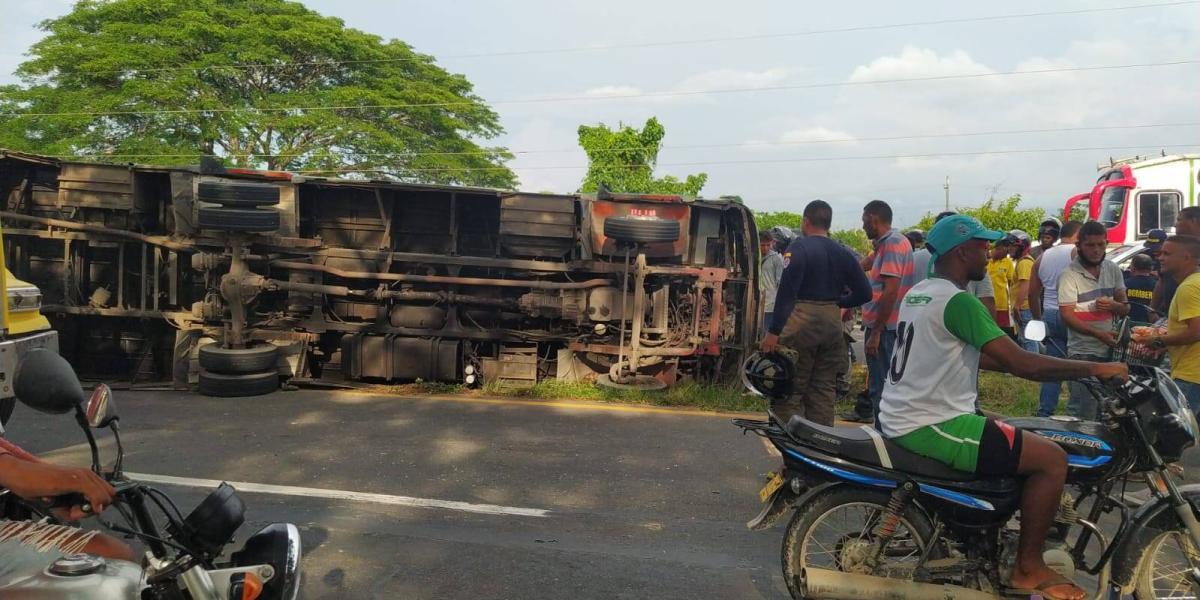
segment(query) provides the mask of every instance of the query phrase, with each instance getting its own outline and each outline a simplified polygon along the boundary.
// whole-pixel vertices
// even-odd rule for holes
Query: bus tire
[[[278,372],[274,370],[256,373],[238,374],[224,374],[214,373],[201,369],[199,375],[199,390],[202,395],[217,397],[240,397],[259,396],[269,394],[279,389],[280,385],[280,380]]]
[[[279,349],[274,345],[269,343],[262,343],[251,345],[245,348],[226,348],[217,342],[199,347],[199,363],[202,368],[210,372],[231,375],[253,373],[275,369]]]
[[[196,201],[215,203],[230,207],[246,207],[269,206],[278,204],[280,200],[280,190],[276,185],[260,183],[204,181],[197,185]]]

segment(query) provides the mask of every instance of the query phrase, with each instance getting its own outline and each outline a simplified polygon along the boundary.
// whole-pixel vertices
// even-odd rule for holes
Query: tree
[[[654,178],[653,173],[666,129],[652,116],[640,130],[622,124],[614,131],[602,123],[596,126],[581,125],[578,130],[579,143],[587,154],[589,161],[588,171],[580,187],[580,192],[596,192],[601,185],[613,192],[630,193],[670,194],[692,196],[698,196],[708,177],[705,173],[689,175],[683,180],[669,175],[662,178]]]
[[[29,50],[30,59],[17,68],[22,84],[0,87],[0,145],[55,155],[103,155],[117,162],[169,163],[196,162],[196,154],[216,154],[232,166],[381,174],[407,180],[514,187],[515,176],[502,162],[512,157],[504,148],[482,147],[476,140],[493,138],[503,132],[497,116],[475,93],[463,75],[449,73],[399,40],[386,40],[345,26],[343,22],[285,0],[80,0],[68,15],[39,24],[48,35]]]
[[[972,208],[956,207],[957,212],[977,218],[986,228],[1006,232],[1015,229],[1035,234],[1041,222],[1047,217],[1045,210],[1037,207],[1020,208],[1021,196],[1016,194],[1007,199],[998,201],[994,198],[990,198],[980,206]],[[933,227],[935,215],[927,212],[919,223],[913,227],[927,232]]]
[[[803,215],[785,211],[754,211],[754,216],[757,229],[761,232],[779,225],[795,230],[799,230],[803,222]],[[871,248],[870,241],[862,229],[850,229],[848,230],[834,230],[830,232],[830,237],[846,245],[863,256],[869,254]]]

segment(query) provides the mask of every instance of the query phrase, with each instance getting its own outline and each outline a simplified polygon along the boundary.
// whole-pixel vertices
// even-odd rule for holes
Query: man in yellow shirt
[[[1007,235],[995,243],[991,251],[991,257],[987,270],[993,286],[995,306],[995,321],[1009,336],[1013,337],[1012,319],[1010,315],[1011,309],[1009,292],[1016,278],[1015,266],[1009,255],[1014,239],[1011,235]]]
[[[1169,307],[1167,334],[1150,334],[1148,341],[1154,346],[1169,349],[1172,371],[1171,375],[1183,392],[1193,412],[1200,410],[1200,269],[1197,265],[1200,260],[1200,238],[1176,235],[1168,238],[1163,247],[1160,259],[1162,272],[1169,274],[1180,283]],[[1145,337],[1138,341],[1146,341]]]
[[[1013,308],[1014,326],[1018,336],[1018,343],[1026,350],[1032,352],[1040,352],[1039,342],[1024,339],[1023,333],[1025,324],[1032,320],[1032,316],[1029,300],[1029,287],[1035,261],[1031,253],[1032,240],[1028,234],[1022,231],[1014,229],[1008,233],[1015,238],[1011,255],[1015,262],[1015,278],[1011,290],[1011,304]]]

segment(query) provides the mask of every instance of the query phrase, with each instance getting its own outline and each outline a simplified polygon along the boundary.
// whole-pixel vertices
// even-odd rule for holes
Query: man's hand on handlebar
[[[47,477],[55,478],[53,487],[63,490],[63,494],[78,494],[87,500],[89,510],[85,511],[82,506],[76,505],[65,509],[70,520],[77,520],[89,514],[98,514],[113,503],[115,491],[111,485],[91,470],[86,468],[74,468],[51,466],[47,471]]]
[[[1112,362],[1108,363],[1093,363],[1090,368],[1090,376],[1104,382],[1123,382],[1128,381],[1129,375],[1129,369],[1127,363]]]

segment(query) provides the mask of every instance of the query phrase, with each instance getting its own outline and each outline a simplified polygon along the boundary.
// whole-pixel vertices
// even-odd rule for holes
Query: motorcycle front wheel
[[[1193,565],[1200,565],[1200,554],[1185,531],[1173,530],[1163,532],[1151,540],[1144,551],[1140,569],[1136,579],[1135,596],[1138,600],[1174,600],[1195,599],[1200,595],[1200,591],[1193,586],[1189,573]]]
[[[875,568],[871,569],[867,563],[876,539],[874,531],[891,497],[887,492],[842,486],[837,486],[820,493],[796,511],[787,528],[782,546],[782,563],[785,580],[792,598],[799,600],[805,598],[802,574],[806,568],[827,569],[909,580],[920,559],[922,549],[931,536],[932,527],[925,515],[911,504],[904,510],[894,535],[881,552]]]

